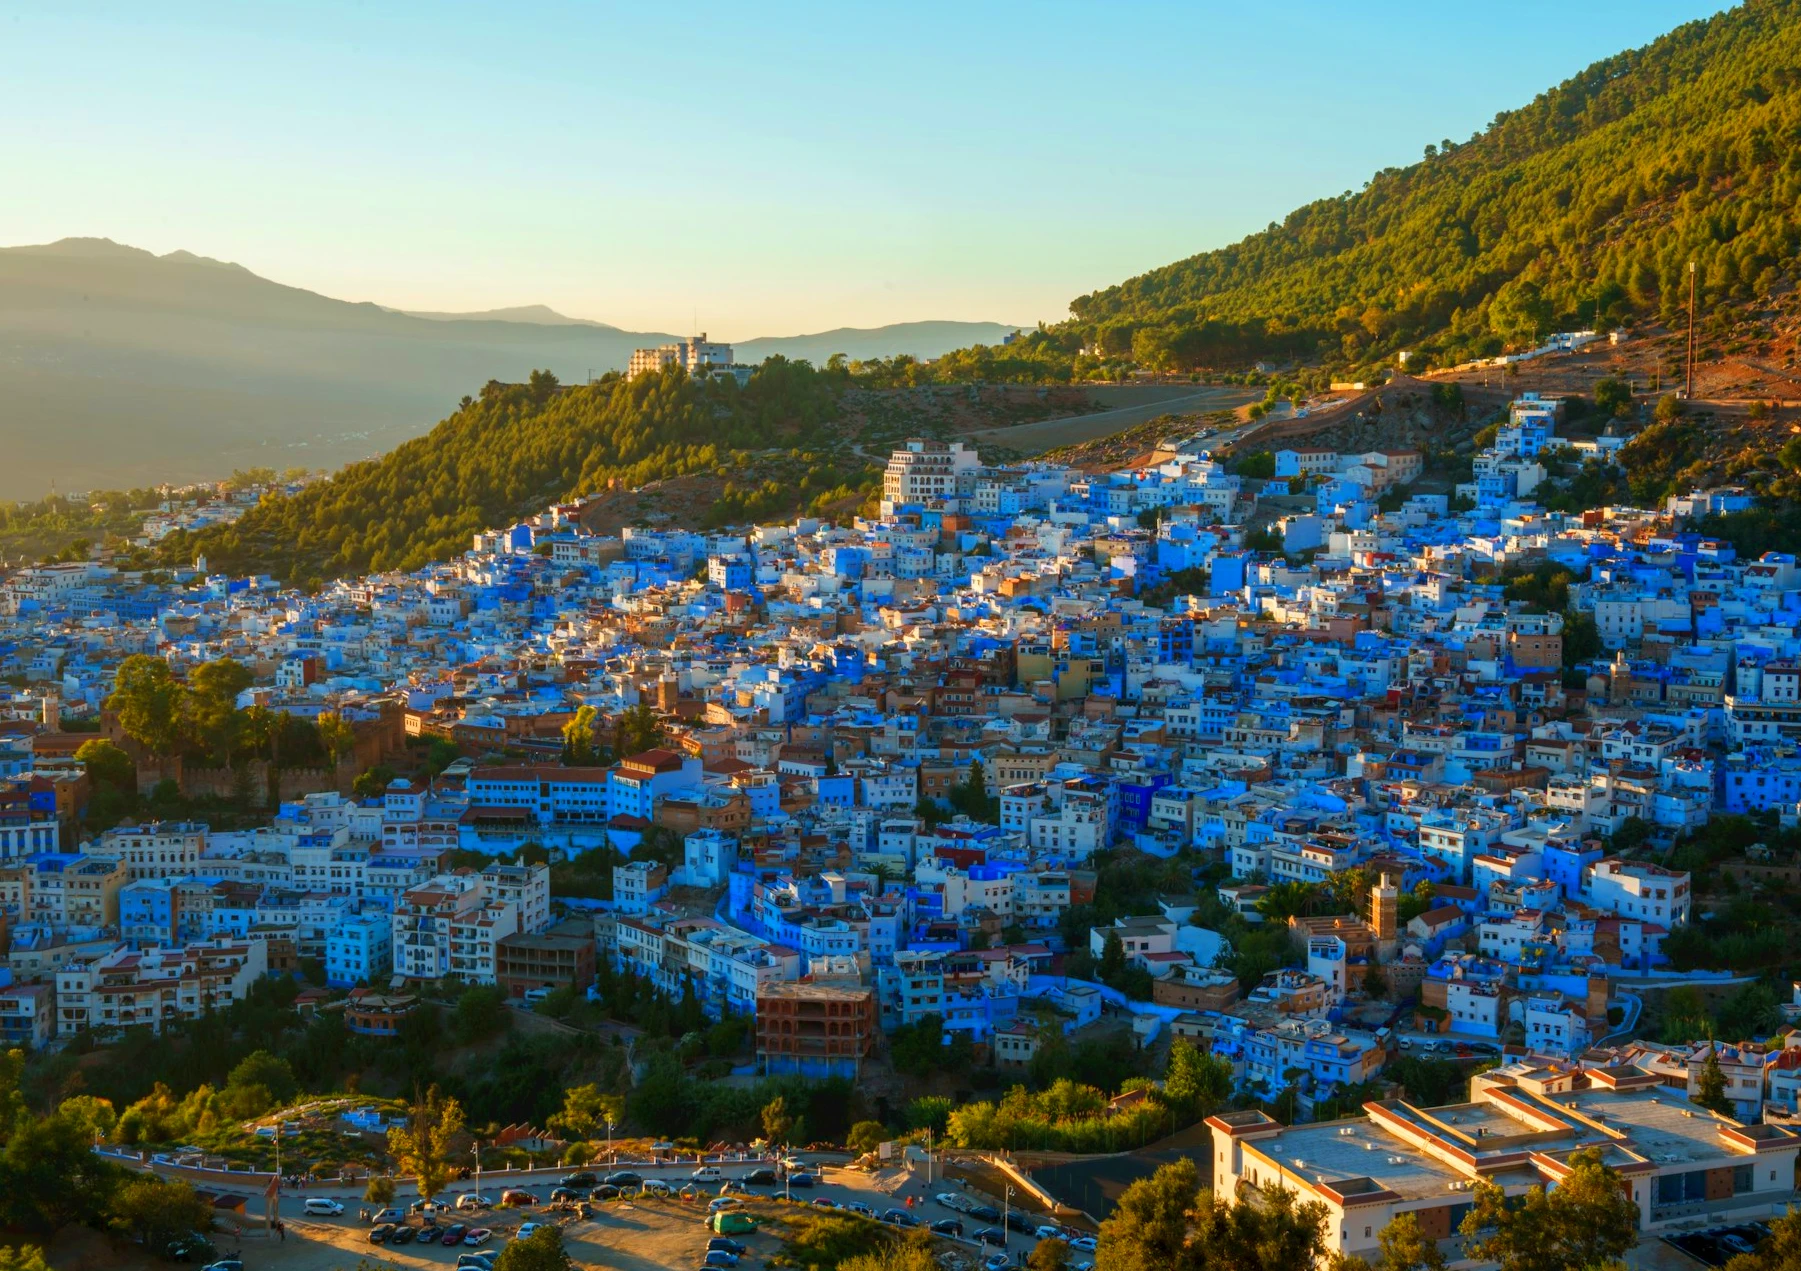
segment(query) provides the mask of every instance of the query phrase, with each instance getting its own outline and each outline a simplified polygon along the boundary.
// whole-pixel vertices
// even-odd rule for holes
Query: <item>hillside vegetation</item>
[[[469,548],[471,537],[564,498],[606,488],[609,481],[628,486],[732,465],[732,452],[804,443],[836,415],[843,377],[775,357],[762,365],[742,390],[733,381],[693,381],[677,369],[629,381],[615,373],[585,386],[563,387],[549,372],[535,372],[526,384],[491,383],[428,434],[289,496],[269,496],[234,524],[165,539],[164,556],[172,565],[205,554],[211,567],[273,573],[290,581],[389,569],[412,569]],[[826,475],[792,473],[787,487],[797,499],[805,492],[828,493]]]
[[[1686,264],[1694,259],[1702,305],[1752,301],[1791,283],[1801,221],[1801,0],[1751,0],[1740,8],[1678,28],[1650,45],[1598,62],[1467,140],[1428,144],[1422,162],[1377,173],[1362,189],[1318,200],[1236,244],[1194,256],[1071,302],[1072,319],[1003,349],[977,348],[946,356],[929,369],[881,364],[885,374],[1065,379],[1120,359],[1167,371],[1226,367],[1265,357],[1292,357],[1329,366],[1368,366],[1404,348],[1437,365],[1532,343],[1537,336],[1581,324],[1672,318],[1686,301]]]

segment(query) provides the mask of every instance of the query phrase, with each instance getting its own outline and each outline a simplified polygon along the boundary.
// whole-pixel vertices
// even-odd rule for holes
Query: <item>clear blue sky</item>
[[[1425,143],[1463,138],[1586,64],[1724,6],[1704,0],[1360,0],[1197,0],[1184,4],[709,4],[280,2],[217,4],[0,0],[1,245],[97,235],[163,252],[182,247],[331,295],[410,308],[473,309],[534,302],[634,329],[704,329],[724,339],[917,319],[1058,320],[1071,297],[1243,235],[1312,198],[1360,185],[1375,168],[1417,160]]]

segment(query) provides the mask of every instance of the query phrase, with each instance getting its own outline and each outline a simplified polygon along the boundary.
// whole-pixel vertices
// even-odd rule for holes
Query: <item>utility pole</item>
[[[482,1166],[479,1139],[472,1142],[472,1154],[474,1158],[474,1167],[475,1189],[479,1205],[481,1194],[481,1170]]]
[[[1688,262],[1689,290],[1687,348],[1685,387],[1684,398],[1692,401],[1694,392],[1695,328],[1696,304],[1696,262],[1692,259]]]

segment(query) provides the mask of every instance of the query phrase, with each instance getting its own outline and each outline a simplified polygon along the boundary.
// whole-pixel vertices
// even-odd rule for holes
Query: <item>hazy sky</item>
[[[1588,63],[1725,6],[1705,0],[1337,0],[1198,0],[1185,4],[708,4],[275,2],[219,4],[0,0],[0,244],[93,234],[162,252],[186,247],[328,295],[412,308],[473,309],[534,302],[634,329],[704,329],[724,339],[921,319],[1058,320],[1071,297],[1243,235],[1312,198],[1360,185],[1375,168],[1417,160],[1425,142],[1460,139]]]

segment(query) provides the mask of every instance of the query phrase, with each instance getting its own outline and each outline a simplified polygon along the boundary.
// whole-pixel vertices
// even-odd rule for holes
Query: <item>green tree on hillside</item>
[[[148,655],[134,654],[124,659],[115,672],[114,691],[107,699],[106,706],[117,715],[124,733],[157,755],[168,755],[174,752],[182,733],[184,694],[181,686],[174,678],[166,660]]]

